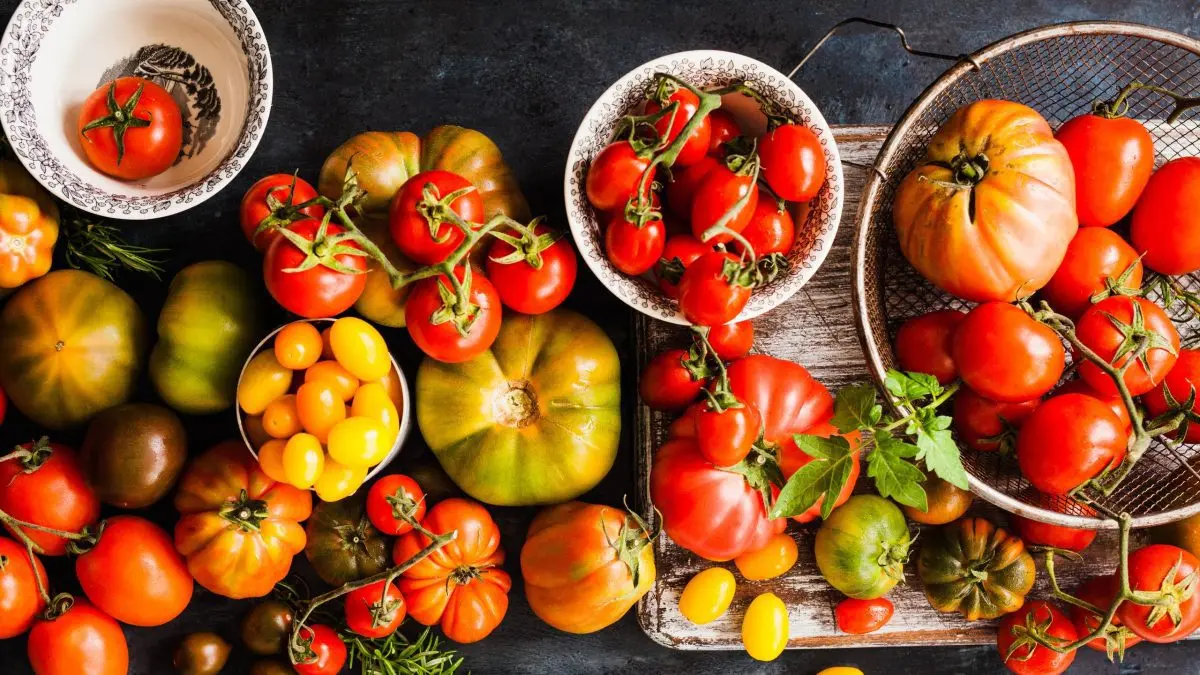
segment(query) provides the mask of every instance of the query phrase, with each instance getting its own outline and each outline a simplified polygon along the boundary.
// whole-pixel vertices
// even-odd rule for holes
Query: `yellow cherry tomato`
[[[334,425],[329,432],[328,447],[331,458],[341,464],[357,467],[371,467],[383,460],[391,449],[391,444],[387,443],[389,437],[395,438],[384,425],[376,420],[365,417],[352,416]]]
[[[320,442],[315,436],[305,433],[300,433],[287,440],[284,448],[282,458],[283,468],[286,482],[298,488],[305,489],[311,487],[324,470],[325,454]]]
[[[285,440],[279,439],[271,439],[262,445],[258,452],[259,465],[267,476],[278,482],[288,482],[283,460],[284,451],[287,444]]]
[[[359,380],[337,361],[326,360],[319,362],[311,367],[305,372],[304,379],[305,383],[318,382],[327,383],[340,397],[342,401],[351,401],[359,386]]]
[[[757,581],[770,579],[780,576],[792,568],[798,559],[798,548],[793,538],[786,533],[778,533],[771,537],[764,548],[743,554],[734,559],[735,566],[746,580]]]
[[[258,449],[273,438],[265,430],[261,416],[246,416],[243,420],[243,425],[248,439],[253,448]]]
[[[287,394],[269,403],[262,415],[261,422],[266,433],[277,439],[286,439],[303,430],[299,417],[295,394]]]
[[[292,371],[282,366],[277,360],[272,350],[266,350],[253,357],[247,366],[238,385],[237,397],[240,406],[249,415],[261,415],[269,403],[287,393],[292,383]]]
[[[360,380],[371,381],[381,379],[390,371],[392,364],[387,346],[381,334],[367,322],[355,317],[345,317],[336,320],[330,330],[330,343],[336,361],[352,374]]]
[[[760,661],[772,661],[780,655],[786,646],[789,636],[788,613],[783,601],[774,594],[769,592],[757,596],[748,607],[744,616],[742,626],[742,640],[747,653],[753,658]]]
[[[350,410],[350,415],[356,417],[364,417],[375,420],[383,424],[390,433],[389,446],[393,443],[399,431],[399,414],[384,385],[379,382],[369,382],[360,386],[354,397]]]
[[[400,374],[394,367],[387,372],[389,373],[378,381],[387,391],[393,403],[398,410],[404,409],[404,399]]]
[[[817,675],[864,675],[863,671],[855,667],[843,666],[837,666],[824,669]]]
[[[726,569],[719,567],[712,567],[699,572],[689,580],[679,599],[679,609],[683,616],[693,623],[699,625],[708,623],[717,619],[727,611],[732,601],[736,587],[734,575]]]
[[[293,370],[303,370],[309,368],[320,360],[323,347],[322,339],[320,333],[316,327],[307,321],[297,321],[286,326],[276,335],[273,348],[277,361],[283,366]]]
[[[343,465],[330,458],[326,458],[323,471],[312,487],[322,501],[329,502],[338,501],[354,494],[366,479],[367,467],[354,467]]]
[[[301,386],[296,394],[296,402],[299,420],[303,428],[320,442],[325,443],[332,427],[346,418],[346,405],[336,392],[326,381],[307,383]]]

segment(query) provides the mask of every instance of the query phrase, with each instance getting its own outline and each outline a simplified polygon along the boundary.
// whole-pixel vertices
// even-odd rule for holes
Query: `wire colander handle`
[[[865,24],[876,27],[893,30],[899,35],[903,49],[907,52],[916,56],[933,58],[950,61],[969,61],[977,71],[979,66],[970,55],[966,54],[953,55],[914,49],[909,43],[906,35],[903,29],[897,25],[862,17],[852,17],[839,22],[827,31],[821,39],[817,42],[788,74],[788,78],[792,79],[795,75],[825,43],[841,29],[852,24]]]

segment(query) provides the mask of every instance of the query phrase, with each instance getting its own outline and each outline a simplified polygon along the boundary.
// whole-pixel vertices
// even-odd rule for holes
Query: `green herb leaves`
[[[796,471],[783,487],[770,513],[771,518],[797,515],[810,509],[823,495],[827,496],[821,504],[822,518],[827,518],[832,511],[836,499],[848,481],[853,466],[859,459],[852,453],[850,443],[840,435],[827,438],[811,435],[794,435],[796,447],[814,459]]]

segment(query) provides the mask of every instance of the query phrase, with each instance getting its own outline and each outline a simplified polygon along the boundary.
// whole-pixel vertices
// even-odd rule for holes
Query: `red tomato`
[[[465,238],[463,230],[449,221],[449,211],[471,224],[481,224],[485,215],[483,201],[479,192],[469,181],[455,173],[442,170],[431,170],[419,173],[408,179],[392,199],[389,208],[389,226],[392,238],[400,252],[418,264],[431,265],[442,262],[455,251]],[[438,206],[454,192],[466,191],[448,204]]]
[[[639,392],[643,401],[648,407],[658,410],[675,410],[684,408],[697,399],[707,382],[707,378],[697,376],[685,365],[689,358],[688,350],[673,349],[661,353],[654,357],[642,372],[639,384]]]
[[[76,452],[64,446],[40,441],[19,446],[31,455],[27,457],[10,459],[0,464],[0,509],[17,520],[63,531],[76,532],[98,520],[101,504],[85,480]],[[26,529],[25,533],[41,550],[44,555],[57,556],[66,554],[67,544],[65,539],[48,533]]]
[[[960,441],[969,447],[982,451],[1011,450],[1016,437],[1015,433],[1041,403],[1040,398],[1014,403],[993,401],[979,395],[968,387],[964,387],[954,396],[953,418],[954,427]]]
[[[105,521],[96,545],[76,559],[75,570],[83,591],[98,608],[123,623],[144,627],[164,625],[178,617],[186,608],[192,597],[194,585],[185,560],[176,550],[172,536],[150,521],[134,516],[114,516]]]
[[[713,170],[724,165],[721,160],[711,157],[702,159],[690,166],[672,172],[672,179],[666,186],[667,207],[674,213],[684,219],[690,219],[696,193],[704,181]]]
[[[366,499],[366,507],[368,518],[377,529],[389,536],[399,536],[413,529],[413,522],[420,522],[424,517],[427,506],[425,494],[415,480],[403,474],[391,474],[381,478],[369,489]]]
[[[942,310],[932,312],[907,320],[897,332],[894,344],[897,363],[902,370],[933,375],[944,386],[957,379],[958,373],[951,353],[954,334],[967,315],[957,310]]]
[[[1106,117],[1095,114],[1084,114],[1069,120],[1060,127],[1054,137],[1064,145],[1073,166],[1076,180],[1076,208],[1080,226],[1108,227],[1125,217],[1133,208],[1150,178],[1153,168],[1155,151],[1152,137],[1141,122],[1127,117]]]
[[[1069,393],[1050,398],[1039,406],[1027,419],[1018,434],[1017,457],[1021,471],[1035,488],[1049,495],[1064,495],[1087,481],[1120,464],[1126,453],[1127,436],[1121,422],[1106,404],[1094,398],[1080,394]]]
[[[1118,581],[1115,575],[1091,578],[1073,592],[1074,596],[1091,604],[1101,610],[1107,610],[1115,597],[1118,587]],[[1079,638],[1091,634],[1101,622],[1102,617],[1080,607],[1073,605],[1068,609]],[[1117,640],[1116,631],[1123,636],[1124,648],[1130,648],[1143,640],[1127,628],[1121,626],[1121,620],[1114,616],[1110,636]],[[1086,644],[1089,648],[1102,652],[1108,652],[1107,637],[1097,637]]]
[[[722,146],[742,134],[740,126],[732,114],[722,109],[715,109],[709,115],[711,127],[709,150],[710,155],[720,156],[724,153]]]
[[[1190,408],[1194,412],[1200,412],[1200,351],[1193,349],[1181,349],[1175,364],[1167,374],[1161,386],[1146,393],[1142,400],[1152,416],[1156,417],[1165,414],[1169,409],[1164,390],[1169,390],[1172,396],[1178,404],[1185,404],[1194,389],[1197,393],[1197,399]],[[1200,441],[1200,423],[1189,421],[1185,437],[1186,442],[1193,443]],[[1173,437],[1178,437],[1178,433],[1173,433]],[[1121,402],[1122,411],[1125,407]]]
[[[1091,306],[1091,297],[1106,288],[1105,278],[1118,279],[1127,268],[1134,267],[1122,286],[1130,288],[1140,288],[1143,277],[1143,269],[1137,253],[1116,233],[1105,228],[1080,228],[1068,246],[1064,259],[1051,279],[1041,290],[1043,298],[1058,312],[1072,318],[1077,318]]]
[[[1107,404],[1120,421],[1127,436],[1132,432],[1132,423],[1129,412],[1122,399],[1118,394],[1101,394],[1081,379],[1074,379],[1055,390],[1055,395],[1070,393],[1076,393],[1089,396]],[[1150,392],[1145,399],[1148,404],[1148,399],[1155,392]]]
[[[751,289],[731,279],[731,273],[726,270],[727,264],[734,268],[740,263],[732,254],[714,251],[704,254],[685,270],[679,284],[679,306],[686,319],[693,324],[704,326],[723,325],[735,319],[745,306],[751,296]]]
[[[45,603],[38,589],[38,579],[49,589],[49,583],[44,567],[36,556],[30,558],[24,545],[5,537],[0,537],[0,640],[15,637],[29,630],[35,619],[45,607]]]
[[[322,263],[301,272],[286,271],[299,267],[305,260],[307,254],[286,238],[281,236],[267,249],[263,263],[264,277],[267,289],[278,304],[288,311],[306,318],[318,318],[333,317],[349,309],[362,294],[366,284],[367,258],[360,255],[340,253],[333,256],[333,260],[356,273],[341,272]],[[317,237],[322,223],[316,220],[303,220],[292,224],[288,229],[309,243],[318,255],[324,254],[330,238],[345,231],[340,226],[330,223],[323,236]],[[343,241],[337,245],[359,250],[359,246],[351,241]]]
[[[1157,643],[1175,642],[1191,635],[1200,625],[1200,599],[1193,584],[1189,591],[1181,592],[1181,584],[1189,576],[1197,573],[1200,563],[1194,555],[1180,548],[1164,544],[1151,544],[1130,554],[1128,565],[1128,575],[1131,589],[1137,591],[1158,591],[1165,588],[1176,588],[1175,600],[1162,617],[1150,625],[1149,620],[1153,607],[1124,602],[1116,613],[1123,625],[1147,641]],[[1181,619],[1177,624],[1170,615],[1176,608]]]
[[[255,236],[258,229],[265,221],[284,225],[288,223],[277,210],[304,203],[316,198],[318,194],[311,184],[297,176],[286,174],[273,174],[256,181],[243,197],[240,209],[240,223],[246,238],[260,253],[266,251],[273,242],[281,236],[277,230],[267,229]],[[312,219],[320,220],[324,216],[325,208],[318,204],[313,204],[297,212]],[[273,209],[272,204],[275,202],[279,202]]]
[[[128,674],[129,658],[128,646],[120,624],[82,598],[75,598],[69,609],[53,620],[37,619],[30,632],[27,647],[30,664],[37,675],[124,675]]]
[[[997,649],[1007,668],[1016,675],[1057,675],[1066,671],[1075,658],[1075,652],[1059,653],[1027,640],[1013,648],[1021,638],[1014,629],[1032,623],[1041,625],[1050,622],[1046,632],[1050,637],[1059,639],[1064,643],[1072,642],[1079,637],[1071,620],[1060,610],[1046,601],[1028,601],[1021,609],[1004,617],[997,628]]]
[[[688,122],[695,116],[699,106],[699,97],[691,91],[681,86],[667,96],[663,101],[651,100],[646,103],[645,114],[653,114],[674,103],[679,103],[675,113],[669,113],[655,123],[655,128],[667,145],[674,142],[683,131]],[[686,167],[694,164],[703,159],[708,152],[711,138],[711,122],[707,115],[691,132],[674,162],[673,166]]]
[[[759,198],[759,191],[753,175],[739,175],[722,164],[715,167],[707,174],[694,195],[690,216],[692,232],[697,239],[711,245],[726,243],[732,240],[729,234],[722,232],[714,233],[712,237],[706,240],[704,234],[730,213],[735,213],[723,224],[727,229],[740,233],[747,227],[755,211]]]
[[[988,302],[976,306],[959,325],[953,338],[952,357],[960,376],[967,385],[986,398],[1003,402],[1019,402],[1037,398],[1050,391],[1062,375],[1065,364],[1065,352],[1057,334],[1013,305],[999,302]]]
[[[113,177],[125,180],[141,180],[160,174],[173,165],[179,157],[182,145],[182,120],[179,108],[171,94],[154,82],[136,77],[123,77],[101,86],[86,99],[80,110],[77,128],[85,155],[94,168]]]
[[[1151,269],[1167,275],[1189,274],[1200,269],[1200,157],[1185,157],[1170,161],[1158,169],[1151,177],[1134,210],[1130,232],[1130,239],[1135,250],[1144,253],[1143,263]]]
[[[1012,524],[1020,538],[1027,544],[1047,546],[1078,552],[1082,551],[1092,543],[1097,535],[1095,530],[1072,528],[1044,523],[1013,514],[1012,519]]]
[[[501,262],[516,253],[516,249],[508,242],[498,239],[490,246],[487,263],[487,275],[493,282],[503,304],[516,311],[527,314],[541,314],[555,308],[567,298],[574,286],[577,274],[577,260],[574,248],[569,239],[544,224],[538,224],[534,231],[539,237],[559,236],[551,244],[540,251],[536,260],[532,262],[526,257],[510,262]]]
[[[825,180],[826,162],[820,141],[810,129],[797,124],[784,124],[763,136],[758,143],[758,151],[762,164],[762,176],[775,194],[786,201],[807,203],[817,195]]]
[[[1152,301],[1139,297],[1114,296],[1097,303],[1087,310],[1076,323],[1076,335],[1081,342],[1103,359],[1112,362],[1126,340],[1131,326],[1142,325],[1146,334],[1163,346],[1152,346],[1125,372],[1123,380],[1131,395],[1138,396],[1146,393],[1158,386],[1175,364],[1180,346],[1180,336],[1174,324],[1163,309]],[[1078,366],[1079,376],[1098,392],[1114,396],[1119,391],[1112,379],[1093,362],[1085,360]],[[1128,361],[1131,356],[1127,353],[1113,364],[1119,367]],[[1124,324],[1125,328],[1119,327],[1116,322]]]
[[[643,174],[650,167],[650,157],[640,155],[626,139],[612,143],[605,148],[594,158],[589,166],[585,184],[587,198],[594,207],[602,211],[610,211],[623,210],[628,202],[636,196]]]
[[[867,600],[847,598],[838,603],[835,609],[835,618],[839,630],[851,634],[867,634],[880,629],[889,622],[894,612],[894,604],[885,597]]]
[[[661,218],[653,217],[640,226],[628,219],[623,210],[610,213],[605,229],[605,251],[610,262],[620,271],[631,276],[639,276],[651,270],[663,255],[666,239],[666,229]]]
[[[347,627],[353,632],[366,638],[381,638],[393,634],[402,623],[406,615],[405,601],[399,589],[393,584],[386,581],[381,581],[352,591],[344,597],[344,611]]]
[[[719,467],[728,467],[738,464],[747,456],[754,442],[758,439],[762,426],[760,414],[753,406],[743,403],[738,407],[731,407],[719,412],[715,411],[706,403],[695,404],[696,410],[690,413],[694,423],[697,447],[706,460]]]
[[[786,207],[781,207],[775,199],[760,199],[748,224],[741,234],[751,246],[756,256],[763,256],[773,253],[787,254],[791,249],[794,242],[794,222]],[[738,250],[742,248],[740,242],[737,242]]]
[[[674,234],[667,238],[661,258],[654,267],[654,274],[664,294],[671,298],[678,299],[678,284],[684,271],[698,258],[705,253],[712,251],[711,247],[700,242],[689,234]]]
[[[499,333],[502,309],[496,288],[482,273],[473,271],[468,295],[472,310],[463,335],[454,319],[434,324],[434,315],[444,308],[446,301],[442,296],[444,292],[450,299],[454,294],[452,284],[445,275],[424,279],[414,284],[405,308],[405,320],[411,338],[424,353],[438,361],[456,363],[467,361],[489,349]],[[465,278],[464,267],[457,267],[454,272],[461,282]]]
[[[300,675],[336,675],[341,672],[348,655],[346,646],[332,627],[321,624],[303,626],[298,633],[305,646],[305,650],[292,649],[293,669]]]
[[[731,361],[745,357],[753,346],[754,334],[753,323],[749,320],[745,320],[712,327],[708,335],[708,342],[719,358],[725,361]]]

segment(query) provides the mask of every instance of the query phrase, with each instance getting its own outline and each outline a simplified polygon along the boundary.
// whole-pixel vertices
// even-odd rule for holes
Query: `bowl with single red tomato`
[[[361,485],[384,469],[399,453],[410,428],[408,384],[377,329],[356,316],[336,319],[299,320],[279,327],[264,338],[248,358],[239,377],[237,395],[237,419],[242,438],[269,477],[302,489],[312,489],[323,501],[336,501],[354,494]]]
[[[611,292],[635,309],[651,317],[679,324],[716,325],[753,318],[783,303],[812,278],[832,247],[842,210],[844,186],[839,153],[831,130],[813,101],[790,78],[752,58],[728,52],[699,50],[666,55],[635,68],[609,87],[583,118],[570,150],[564,180],[568,220],[584,261]]]
[[[58,197],[80,209],[106,217],[141,220],[180,213],[208,199],[225,187],[250,159],[265,130],[272,99],[272,66],[265,34],[246,0],[95,0],[57,4],[51,12],[43,2],[25,1],[16,9],[0,42],[0,52],[7,54],[0,80],[0,121],[15,155],[36,179]]]

